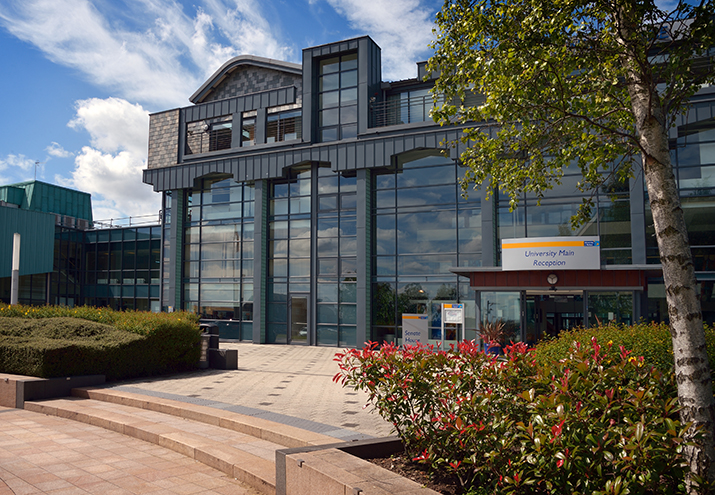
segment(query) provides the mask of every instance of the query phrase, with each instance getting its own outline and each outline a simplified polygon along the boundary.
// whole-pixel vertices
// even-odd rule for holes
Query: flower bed
[[[687,467],[681,454],[687,425],[680,425],[673,374],[657,370],[621,346],[601,345],[594,338],[589,345],[576,345],[565,360],[538,365],[529,350],[521,344],[506,347],[506,361],[484,355],[472,341],[440,352],[426,345],[402,348],[372,344],[361,350],[348,350],[335,356],[341,370],[334,378],[347,386],[366,390],[376,410],[393,424],[409,456],[433,469],[454,473],[468,492],[475,493],[620,493],[642,494],[683,492]]]

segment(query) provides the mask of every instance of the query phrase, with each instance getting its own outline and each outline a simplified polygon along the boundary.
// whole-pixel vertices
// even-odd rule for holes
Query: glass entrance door
[[[582,291],[566,292],[535,293],[527,292],[526,297],[526,334],[525,339],[528,344],[534,344],[543,338],[557,336],[561,331],[584,326],[584,300]]]
[[[294,344],[308,344],[309,326],[309,294],[291,294],[289,312],[290,310],[289,321],[290,328],[289,337],[289,343]]]

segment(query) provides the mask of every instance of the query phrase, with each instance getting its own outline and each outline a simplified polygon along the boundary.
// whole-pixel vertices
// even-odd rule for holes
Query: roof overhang
[[[449,269],[452,273],[469,278],[471,288],[477,290],[586,290],[590,289],[603,290],[647,290],[647,278],[662,276],[662,265],[607,265],[595,270],[504,270],[500,267],[457,267]],[[551,284],[546,280],[549,274],[556,274],[558,278],[557,284]]]
[[[241,67],[248,66],[260,67],[296,75],[302,75],[302,66],[298,64],[250,55],[240,55],[231,59],[222,65],[189,99],[194,104],[202,103],[210,91],[215,88],[232,72]]]

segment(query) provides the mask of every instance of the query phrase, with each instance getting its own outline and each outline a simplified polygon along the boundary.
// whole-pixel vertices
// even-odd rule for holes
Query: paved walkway
[[[17,409],[0,408],[0,495],[48,494],[59,495],[88,494],[104,495],[153,494],[220,494],[253,495],[258,493],[221,472],[176,452],[102,428],[60,418]]]
[[[222,473],[169,450],[96,427],[22,410],[0,408],[0,495],[42,493],[62,494],[219,493],[251,494],[255,492]],[[108,384],[113,388],[210,406],[259,417],[332,436],[341,441],[390,435],[390,425],[365,406],[367,398],[364,393],[342,387],[331,380],[339,368],[333,360],[337,348],[222,343],[220,347],[238,349],[239,369],[234,371],[204,370],[166,377]]]

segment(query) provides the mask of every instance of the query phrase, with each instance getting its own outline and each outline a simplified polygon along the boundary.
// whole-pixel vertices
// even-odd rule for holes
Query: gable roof
[[[302,65],[288,62],[251,55],[240,55],[231,59],[222,65],[189,99],[194,104],[202,103],[211,91],[217,87],[230,73],[243,66],[253,66],[265,68],[297,75],[302,75]]]

